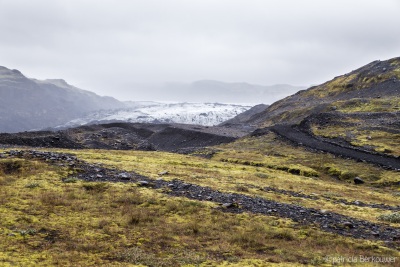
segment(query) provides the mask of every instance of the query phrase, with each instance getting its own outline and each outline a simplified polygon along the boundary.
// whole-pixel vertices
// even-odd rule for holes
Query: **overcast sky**
[[[400,56],[400,0],[394,0],[90,0],[0,0],[0,65],[19,70],[27,76],[41,79],[52,78],[61,78],[78,87],[104,95],[110,95],[122,100],[134,100],[140,98],[140,88],[136,84],[168,82],[172,81],[189,82],[204,79],[210,79],[228,82],[245,82],[264,85],[280,84],[307,85],[318,84],[378,59],[382,60]]]

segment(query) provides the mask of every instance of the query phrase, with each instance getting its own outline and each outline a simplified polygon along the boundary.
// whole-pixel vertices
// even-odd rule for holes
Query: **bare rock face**
[[[88,91],[82,90],[70,85],[63,80],[47,80],[41,81],[25,77],[19,70],[11,70],[4,67],[0,67],[0,132],[16,132],[55,126],[79,117],[89,112],[97,110],[124,107],[123,103],[111,97],[102,97]]]

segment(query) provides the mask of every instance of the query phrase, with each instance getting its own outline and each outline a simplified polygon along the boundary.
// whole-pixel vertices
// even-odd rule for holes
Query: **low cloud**
[[[168,81],[189,82],[202,79],[211,79],[229,82],[245,81],[250,83],[265,84],[287,83],[295,85],[308,85],[322,82],[374,60],[400,56],[400,37],[397,33],[400,23],[399,2],[395,0],[367,1],[356,0],[350,1],[285,0],[281,1],[243,0],[195,0],[191,1],[175,0],[113,0],[97,1],[91,0],[73,1],[61,0],[45,1],[1,0],[0,5],[0,33],[2,37],[0,44],[0,65],[19,69],[28,76],[39,78],[63,78],[77,86],[105,95],[113,95],[121,99],[134,99],[142,93],[135,87],[135,83],[160,83]]]

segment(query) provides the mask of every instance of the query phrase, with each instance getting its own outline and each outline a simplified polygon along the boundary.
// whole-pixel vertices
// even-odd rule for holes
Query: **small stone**
[[[213,199],[212,198],[211,196],[207,196],[209,197],[205,197],[207,198],[205,199],[209,201]]]
[[[371,236],[372,235],[376,237],[378,237],[380,235],[379,232],[371,232]]]
[[[323,209],[319,211],[323,214],[326,214],[327,212],[327,210]]]
[[[99,178],[103,178],[103,175],[99,174],[97,174],[96,177]]]
[[[232,208],[238,205],[234,203],[223,203],[222,206],[224,208]]]
[[[343,223],[343,226],[350,228],[354,228],[354,225],[350,222],[347,221]]]
[[[139,181],[136,183],[140,186],[149,186],[149,182],[147,181],[146,181],[142,180],[144,181]]]
[[[366,182],[359,177],[355,177],[357,178],[354,178],[354,183],[357,184],[363,184]]]
[[[163,171],[161,172],[157,175],[161,175],[160,176],[169,174],[169,171]]]
[[[120,173],[119,175],[118,173],[118,177],[122,180],[130,180],[130,175],[127,173]]]

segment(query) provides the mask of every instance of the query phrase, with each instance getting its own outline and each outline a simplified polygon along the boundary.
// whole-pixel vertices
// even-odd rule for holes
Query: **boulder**
[[[363,184],[366,182],[359,177],[355,177],[354,179],[354,183],[357,184]]]

